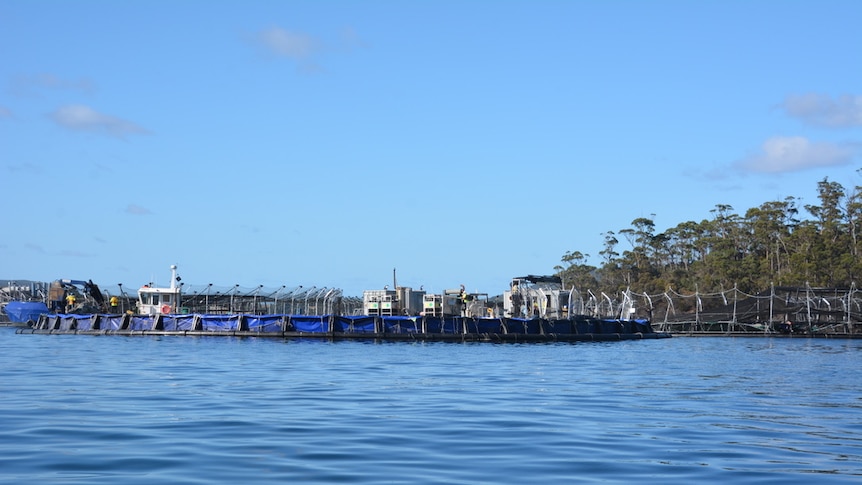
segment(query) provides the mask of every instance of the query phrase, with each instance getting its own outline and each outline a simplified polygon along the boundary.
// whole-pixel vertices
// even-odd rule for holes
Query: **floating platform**
[[[611,341],[668,338],[672,336],[668,333],[655,332],[647,320],[620,320],[579,317],[552,320],[542,319],[404,316],[268,315],[250,315],[246,314],[224,315],[188,314],[177,315],[165,314],[150,315],[115,314],[47,314],[41,316],[35,327],[16,330],[21,334],[54,334],[148,336],[212,336],[343,339],[516,342],[593,341]]]

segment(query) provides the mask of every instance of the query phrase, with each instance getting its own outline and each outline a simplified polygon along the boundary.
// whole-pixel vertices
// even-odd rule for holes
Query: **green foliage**
[[[859,249],[860,229],[862,225],[862,187],[858,186],[849,192],[838,183],[824,179],[818,183],[818,204],[803,207],[814,219],[800,220],[795,198],[789,197],[781,201],[770,201],[749,209],[740,217],[730,205],[718,204],[711,212],[712,218],[699,222],[687,221],[656,235],[654,220],[640,217],[632,221],[631,227],[603,233],[602,265],[595,267],[586,263],[589,255],[570,250],[561,258],[565,265],[554,267],[568,288],[574,286],[583,291],[590,289],[611,294],[629,288],[639,292],[660,293],[669,288],[685,292],[714,292],[736,287],[743,292],[756,293],[772,286],[850,287],[862,273],[862,256]],[[620,250],[618,235],[622,235],[631,248]]]

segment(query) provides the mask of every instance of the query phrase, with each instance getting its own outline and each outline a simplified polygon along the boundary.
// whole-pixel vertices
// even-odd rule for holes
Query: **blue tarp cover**
[[[519,334],[536,335],[541,334],[541,321],[537,319],[510,318],[506,320],[506,327],[509,334]]]
[[[200,315],[202,331],[233,331],[238,330],[239,315]]]
[[[546,334],[570,334],[575,333],[573,327],[573,322],[568,320],[552,320],[545,323],[544,329]]]
[[[60,320],[59,329],[64,331],[75,330],[90,330],[90,322],[93,315],[59,314],[58,316]]]
[[[419,317],[411,316],[312,316],[279,314],[267,315],[227,315],[178,314],[161,316],[161,331],[192,331],[196,329],[196,318],[200,321],[200,329],[204,331],[248,331],[264,333],[287,332],[326,333],[331,331],[345,333],[378,333],[473,334],[490,333],[530,335],[553,334],[613,334],[650,333],[654,332],[648,320],[627,320],[578,317],[571,320],[555,320],[508,318]],[[98,330],[121,330],[124,320],[128,317],[129,325],[125,330],[153,330],[156,317],[148,315],[76,314],[53,314],[43,311],[49,318],[48,327],[66,331],[90,330],[94,318],[98,318]],[[46,305],[38,303],[23,306],[44,310]],[[22,307],[21,302],[14,302],[13,311]]]
[[[503,322],[501,319],[491,318],[481,318],[477,319],[468,319],[465,321],[467,326],[466,331],[468,333],[491,333],[500,334],[504,333]]]
[[[599,321],[596,327],[596,333],[608,334],[617,333],[624,333],[622,326],[622,323],[618,320],[609,320],[608,319]]]
[[[573,323],[573,327],[574,333],[581,334],[585,334],[596,333],[596,322],[592,320],[578,320]]]
[[[417,317],[405,316],[387,316],[382,318],[384,332],[389,333],[419,333],[421,330],[421,322]]]
[[[648,319],[638,319],[634,320],[630,320],[633,326],[633,332],[648,333],[653,333],[653,329]]]
[[[295,330],[301,332],[320,333],[329,331],[329,316],[308,316],[290,315],[289,320]]]
[[[426,333],[457,334],[463,333],[463,319],[460,317],[425,317]]]
[[[163,330],[168,331],[189,331],[194,329],[194,315],[162,315],[162,322]]]
[[[151,330],[153,326],[153,318],[150,316],[131,316],[129,323],[129,330]]]
[[[375,326],[375,317],[371,316],[339,316],[334,319],[333,325],[333,331],[337,332],[352,333],[373,333],[376,331]]]
[[[248,330],[254,332],[281,332],[283,328],[284,315],[250,315],[246,317],[246,322],[248,326]]]
[[[109,330],[119,330],[122,325],[124,316],[120,315],[102,315],[100,322],[100,329]]]
[[[25,323],[31,320],[34,322],[38,322],[40,314],[48,314],[48,309],[46,304],[42,302],[28,302],[10,301],[5,307],[5,311],[11,322],[16,323]]]

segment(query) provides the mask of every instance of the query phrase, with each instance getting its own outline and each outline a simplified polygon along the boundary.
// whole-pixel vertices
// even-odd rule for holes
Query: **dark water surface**
[[[362,483],[498,484],[595,482],[600,483],[799,483],[862,482],[862,341],[752,338],[683,338],[605,343],[503,344],[338,342],[218,337],[153,337],[16,335],[13,328],[0,328],[0,483]]]

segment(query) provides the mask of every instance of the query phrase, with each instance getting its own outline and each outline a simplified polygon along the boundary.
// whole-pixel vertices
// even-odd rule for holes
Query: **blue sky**
[[[729,204],[738,212],[790,196],[816,204],[816,183],[826,177],[849,188],[862,184],[857,170],[862,160],[862,2],[854,1],[302,1],[4,1],[0,5],[0,172],[4,205],[0,243],[0,277],[49,281],[60,278],[91,279],[103,287],[167,281],[171,263],[190,284],[339,287],[351,296],[392,283],[392,269],[397,268],[398,284],[437,292],[463,284],[471,291],[500,294],[514,275],[551,273],[566,251],[582,251],[597,265],[605,232],[628,228],[636,217],[653,217],[658,232],[686,221],[708,219],[716,204]]]

